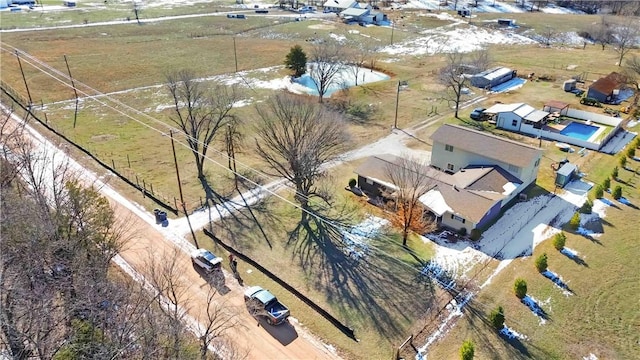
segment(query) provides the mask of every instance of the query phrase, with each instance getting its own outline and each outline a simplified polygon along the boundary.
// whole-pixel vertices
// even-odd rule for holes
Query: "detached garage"
[[[470,81],[473,86],[485,89],[489,89],[495,86],[499,85],[516,77],[518,72],[505,67],[495,67],[497,68],[490,69],[471,76]]]

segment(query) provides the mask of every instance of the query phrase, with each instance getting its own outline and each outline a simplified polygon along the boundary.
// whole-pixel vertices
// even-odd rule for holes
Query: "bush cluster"
[[[497,308],[493,309],[489,315],[489,319],[491,323],[496,330],[500,330],[504,327],[504,323],[505,319],[504,312],[502,306],[498,306]]]
[[[576,230],[579,228],[580,224],[580,213],[576,211],[570,220],[569,225],[571,229],[575,231]]]
[[[535,261],[535,266],[537,270],[541,273],[547,270],[548,266],[548,258],[546,253],[544,253],[538,257]]]
[[[614,199],[619,200],[622,196],[622,190],[621,186],[617,185],[613,190],[612,195]]]
[[[527,284],[525,280],[521,278],[517,278],[514,283],[514,292],[516,296],[520,299],[522,299],[526,296],[527,292]]]
[[[558,249],[556,250],[561,250],[564,248],[566,241],[566,236],[563,231],[554,236],[553,243],[554,248]]]

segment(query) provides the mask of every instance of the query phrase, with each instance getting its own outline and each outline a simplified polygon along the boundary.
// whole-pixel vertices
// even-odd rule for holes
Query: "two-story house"
[[[456,125],[443,125],[431,137],[433,143],[430,169],[423,174],[428,177],[430,185],[429,190],[419,198],[425,208],[435,216],[439,225],[457,230],[464,228],[467,232],[486,225],[495,219],[503,208],[529,186],[535,183],[543,150],[538,148]],[[371,156],[355,171],[358,175],[358,184],[362,190],[373,196],[381,196],[386,193],[393,193],[394,186],[388,175],[390,167],[398,166],[399,158],[391,155]]]

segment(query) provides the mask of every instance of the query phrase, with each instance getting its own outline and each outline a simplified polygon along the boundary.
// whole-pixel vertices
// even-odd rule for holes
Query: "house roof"
[[[613,72],[605,77],[599,79],[589,86],[589,89],[595,90],[601,93],[606,95],[610,95],[614,90],[619,88],[626,83],[626,77],[623,75],[616,72]]]
[[[535,110],[525,116],[524,119],[533,122],[539,122],[549,115],[549,112],[544,111],[540,110]]]
[[[357,1],[353,0],[327,0],[323,5],[323,7],[327,7],[338,8],[346,9],[351,7],[355,4],[357,4]]]
[[[573,172],[577,171],[577,166],[573,164],[569,163],[565,163],[557,172],[558,175],[562,175],[567,176],[571,175]]]
[[[513,103],[511,104],[496,104],[485,110],[484,109],[484,113],[494,114],[506,112],[514,112],[520,107],[526,104],[522,103]]]
[[[568,103],[556,100],[548,100],[544,105],[545,108],[548,107],[553,109],[557,109],[562,110],[569,107],[571,105]]]
[[[542,150],[535,147],[493,135],[457,125],[445,124],[439,128],[432,134],[431,139],[435,142],[447,144],[484,157],[520,167],[525,167],[531,164],[532,160],[541,156]]]
[[[356,8],[347,8],[347,9],[343,11],[340,13],[342,16],[346,16],[359,17],[364,15],[370,11],[368,9]]]
[[[426,193],[420,197],[420,201],[439,217],[448,211],[461,216],[476,223],[481,220],[496,202],[511,194],[522,182],[498,166],[471,166],[451,175],[430,167],[425,172],[426,176],[430,178],[433,187]],[[387,174],[389,166],[393,166],[401,162],[401,158],[394,155],[386,155],[370,156],[354,171],[359,175],[377,182],[391,189],[395,188]]]

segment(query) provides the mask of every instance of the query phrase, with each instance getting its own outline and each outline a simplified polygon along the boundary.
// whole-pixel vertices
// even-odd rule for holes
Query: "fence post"
[[[146,189],[146,184],[144,179],[142,180],[143,184],[143,189],[142,194],[143,192],[143,198],[145,197]]]
[[[177,200],[174,196],[174,204],[176,209],[178,209],[177,202]]]
[[[150,183],[150,190],[153,195],[155,195],[154,192],[152,183]]]
[[[136,182],[136,184],[139,188],[139,182],[137,174],[135,174]]]
[[[126,155],[127,157],[128,167],[131,168],[130,159],[128,154]]]
[[[111,159],[113,169],[115,170],[116,169],[114,159]]]

